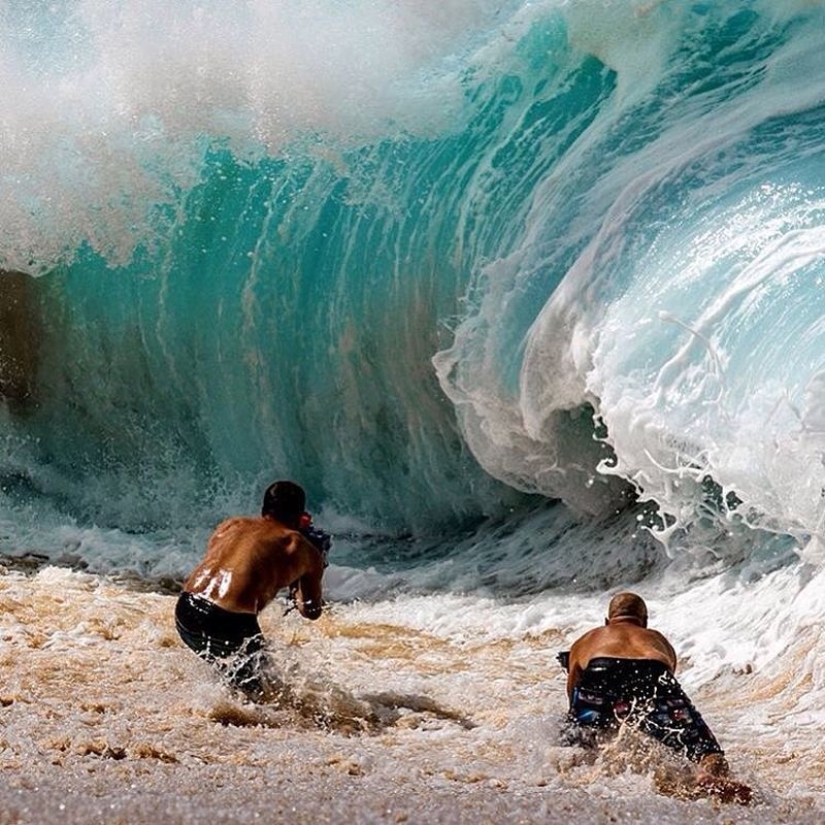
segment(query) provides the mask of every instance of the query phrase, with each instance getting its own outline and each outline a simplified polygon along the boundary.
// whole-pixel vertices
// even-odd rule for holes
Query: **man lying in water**
[[[697,784],[709,792],[728,800],[748,804],[752,795],[750,788],[730,778],[728,764],[718,742],[673,675],[677,665],[675,650],[661,633],[647,628],[648,618],[646,603],[635,593],[620,593],[611,600],[605,625],[588,631],[573,644],[568,654],[560,654],[560,660],[568,672],[567,689],[570,704],[571,744],[575,743],[577,731],[586,735],[577,739],[582,743],[587,744],[587,732],[617,728],[624,723],[631,724],[698,764]]]
[[[221,523],[209,539],[205,557],[186,580],[176,606],[176,628],[183,642],[200,656],[215,665],[232,685],[254,698],[262,698],[266,692],[261,672],[265,642],[257,617],[282,588],[288,588],[295,607],[303,617],[315,621],[322,613],[322,580],[330,539],[323,531],[313,528],[305,511],[305,494],[302,488],[290,481],[278,481],[268,487],[264,496],[261,517],[233,517]]]

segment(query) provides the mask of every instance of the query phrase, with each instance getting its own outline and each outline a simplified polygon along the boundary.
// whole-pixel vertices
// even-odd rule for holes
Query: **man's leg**
[[[695,708],[674,677],[669,674],[667,679],[661,679],[648,710],[640,721],[640,729],[672,749],[683,752],[690,761],[699,762],[712,754],[724,760],[723,750],[699,712]]]
[[[266,654],[264,637],[260,633],[245,640],[243,646],[232,656],[223,662],[221,668],[229,684],[254,700],[260,700],[266,697],[268,693],[264,672],[268,658]]]

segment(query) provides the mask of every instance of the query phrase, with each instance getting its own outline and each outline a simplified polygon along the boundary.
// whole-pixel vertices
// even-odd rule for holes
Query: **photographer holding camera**
[[[322,613],[322,578],[332,540],[325,532],[312,526],[310,517],[305,511],[305,493],[301,487],[289,481],[279,481],[270,485],[265,492],[260,517],[233,517],[221,523],[209,539],[205,557],[186,580],[176,606],[176,628],[183,642],[201,657],[217,667],[230,684],[253,698],[262,698],[266,693],[261,674],[265,643],[257,616],[283,588],[288,588],[295,607],[304,618],[315,621]]]

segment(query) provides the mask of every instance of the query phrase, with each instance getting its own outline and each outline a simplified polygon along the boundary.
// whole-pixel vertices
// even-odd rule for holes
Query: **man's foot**
[[[696,779],[697,790],[704,795],[712,796],[724,803],[735,803],[748,806],[753,800],[753,791],[749,786],[725,776],[715,776],[701,771]]]

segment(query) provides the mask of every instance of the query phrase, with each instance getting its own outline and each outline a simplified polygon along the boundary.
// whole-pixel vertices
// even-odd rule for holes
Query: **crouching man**
[[[184,643],[204,659],[215,665],[230,684],[254,699],[263,698],[267,692],[262,672],[265,642],[257,617],[282,588],[288,588],[296,608],[305,619],[316,620],[322,613],[322,580],[330,538],[317,528],[305,529],[310,520],[305,511],[305,494],[301,487],[289,481],[277,481],[265,490],[260,517],[233,517],[222,522],[210,536],[204,558],[187,578],[177,602],[175,614],[177,631]]]

